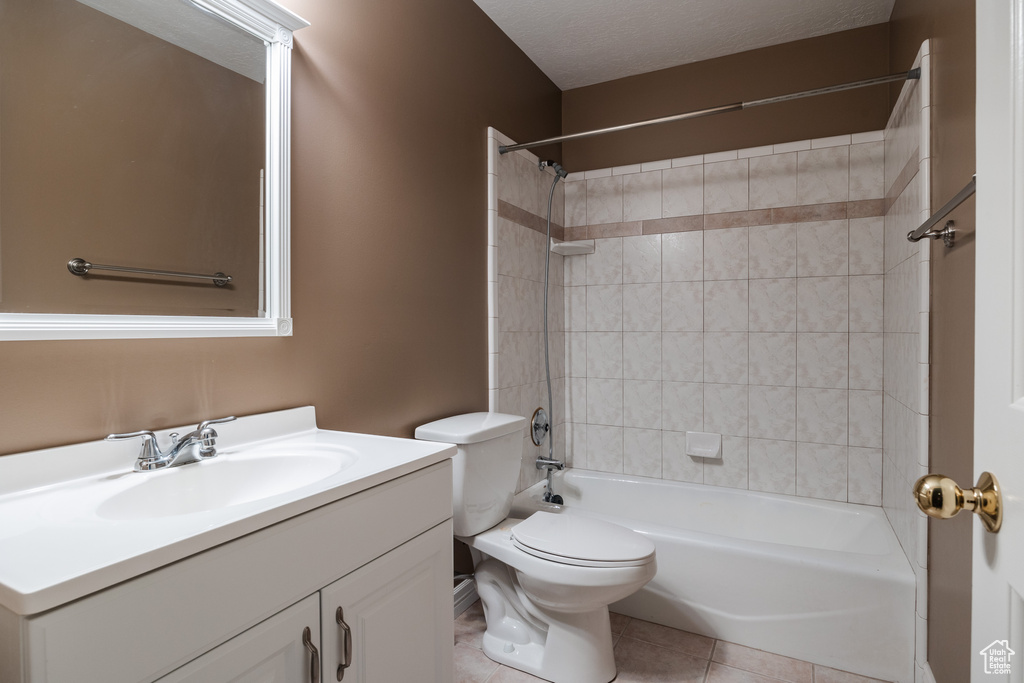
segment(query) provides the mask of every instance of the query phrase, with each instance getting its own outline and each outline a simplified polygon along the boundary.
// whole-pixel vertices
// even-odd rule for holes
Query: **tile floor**
[[[611,617],[615,658],[618,669],[617,683],[882,683],[872,679],[702,636],[613,613]],[[481,650],[485,625],[481,603],[477,602],[455,621],[455,683],[536,683],[541,679],[493,662]]]

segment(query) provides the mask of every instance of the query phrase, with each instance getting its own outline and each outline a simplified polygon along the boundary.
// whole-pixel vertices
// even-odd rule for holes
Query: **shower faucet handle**
[[[531,421],[531,430],[530,434],[532,441],[536,446],[540,446],[550,431],[551,426],[550,421],[543,407],[538,407],[533,414]]]

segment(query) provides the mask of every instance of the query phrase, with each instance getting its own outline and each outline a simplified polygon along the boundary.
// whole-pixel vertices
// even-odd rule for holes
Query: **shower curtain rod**
[[[549,138],[532,142],[499,146],[500,154],[547,145],[629,130],[654,125],[696,118],[798,99],[887,83],[920,78],[920,67],[908,71],[875,78],[767,98],[730,104],[616,126]]]

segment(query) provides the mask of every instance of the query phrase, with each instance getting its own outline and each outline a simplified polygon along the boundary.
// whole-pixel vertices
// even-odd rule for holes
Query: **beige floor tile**
[[[703,683],[707,667],[708,661],[687,654],[623,636],[615,647],[615,659],[618,670],[618,674],[615,683]]]
[[[489,659],[481,650],[462,644],[456,644],[454,648],[454,667],[456,683],[484,683],[498,669],[498,664]]]
[[[619,671],[616,683],[706,683],[721,683],[886,683],[881,681],[722,641],[610,612],[616,663]],[[477,602],[455,620],[455,682],[463,683],[535,683],[541,679],[509,667],[501,666],[486,657],[481,650],[483,634],[486,628],[481,602]],[[713,659],[709,670],[707,658]]]
[[[747,671],[782,680],[788,683],[814,683],[813,664],[727,642],[717,641],[712,659],[716,662]]]
[[[781,679],[771,678],[755,673],[723,665],[712,661],[705,683],[779,683]]]
[[[815,683],[885,683],[878,679],[870,678],[817,665],[814,665]]]
[[[498,669],[485,683],[538,683],[544,680],[510,667],[500,665]]]
[[[632,619],[623,632],[624,636],[661,646],[667,648],[680,651],[705,659],[710,659],[714,644],[714,639],[680,630],[637,619]]]
[[[483,622],[484,616],[482,601],[478,599],[458,617],[455,620],[456,623],[463,622],[469,622],[478,621]]]
[[[628,616],[612,612],[610,612],[611,631],[613,635],[621,634],[632,619]]]
[[[455,644],[464,644],[477,649],[482,649],[482,638],[486,628],[482,605],[479,600],[455,620],[454,628]]]

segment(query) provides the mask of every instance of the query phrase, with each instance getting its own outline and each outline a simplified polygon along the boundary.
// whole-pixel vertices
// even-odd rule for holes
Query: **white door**
[[[989,533],[977,521],[973,533],[972,683],[1024,680],[1024,0],[977,0],[977,144],[975,424],[975,479],[985,470],[993,474],[1001,485],[1004,508],[1003,526],[997,534]],[[1010,673],[998,673],[1008,657]],[[973,486],[974,482],[959,482],[961,486]]]
[[[325,682],[364,683],[448,683],[453,679],[453,669],[452,524],[448,521],[422,534],[321,590],[321,604]],[[338,542],[344,542],[344,534],[339,533]]]
[[[314,594],[271,617],[162,678],[156,683],[317,683],[321,678],[319,674],[320,623],[319,594]]]

